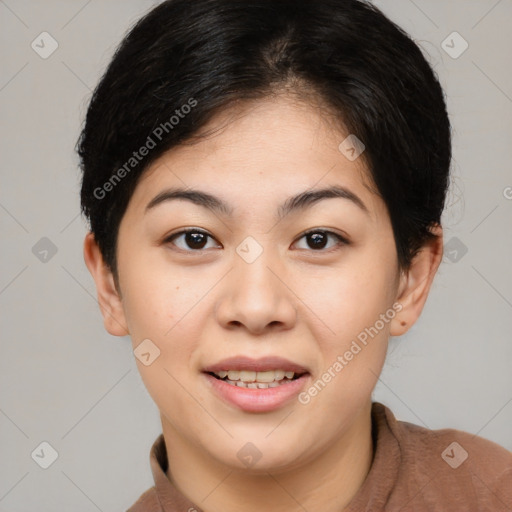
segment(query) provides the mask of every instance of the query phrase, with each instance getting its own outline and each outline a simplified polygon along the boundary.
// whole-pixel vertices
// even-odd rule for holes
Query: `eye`
[[[210,247],[207,247],[208,238],[215,240],[209,234],[199,229],[192,228],[190,229],[184,230],[174,234],[164,240],[164,243],[172,243],[182,250],[189,252],[196,252]]]
[[[310,248],[316,251],[319,251],[325,249],[328,243],[329,238],[334,238],[337,242],[334,247],[342,245],[348,245],[350,242],[344,237],[336,233],[331,231],[315,229],[303,234],[299,240],[306,239],[306,243],[310,246],[308,247],[301,247],[306,249]]]
[[[176,233],[166,238],[163,243],[171,243],[183,251],[192,252],[198,252],[205,249],[219,246],[219,244],[208,247],[208,239],[214,240],[213,237],[206,232],[195,228],[191,228]],[[346,238],[332,231],[315,229],[303,234],[298,240],[306,239],[306,244],[310,247],[298,247],[301,249],[312,249],[316,251],[328,250],[334,246],[347,245],[350,243]],[[329,239],[333,239],[337,242],[328,246]]]

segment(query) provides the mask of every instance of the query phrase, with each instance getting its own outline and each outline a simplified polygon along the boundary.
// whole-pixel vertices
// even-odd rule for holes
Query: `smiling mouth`
[[[230,371],[206,372],[210,375],[231,385],[251,389],[266,389],[281,386],[298,379],[308,372],[299,373],[281,370],[256,371],[236,370],[228,370]]]

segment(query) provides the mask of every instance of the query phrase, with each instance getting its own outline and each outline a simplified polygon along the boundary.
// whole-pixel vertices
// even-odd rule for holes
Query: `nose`
[[[265,256],[268,251],[264,251],[253,263],[248,263],[235,254],[234,268],[229,272],[215,309],[217,321],[226,329],[245,329],[252,334],[260,334],[270,330],[274,331],[291,329],[296,322],[297,310],[295,304],[297,299],[290,287],[283,269],[275,260]]]

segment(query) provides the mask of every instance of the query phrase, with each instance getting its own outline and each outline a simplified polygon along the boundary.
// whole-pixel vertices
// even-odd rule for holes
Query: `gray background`
[[[90,94],[126,29],[155,3],[148,0],[47,0],[0,0],[1,74],[0,78],[1,144],[0,214],[2,249],[0,284],[1,329],[0,386],[0,512],[72,510],[77,512],[126,510],[153,483],[148,460],[150,446],[161,431],[158,412],[140,380],[128,338],[114,338],[104,331],[93,282],[83,262],[82,245],[86,227],[79,214],[79,175],[74,147]],[[512,264],[512,74],[510,65],[512,8],[511,0],[448,1],[402,0],[376,3],[394,21],[407,30],[426,52],[446,91],[454,132],[453,178],[445,216],[445,256],[421,319],[405,336],[391,340],[388,359],[373,398],[388,405],[399,419],[434,429],[452,427],[483,436],[512,450]],[[30,455],[45,440],[60,454],[48,469],[42,469]],[[454,59],[441,47],[444,40],[455,30],[470,44],[468,50]],[[50,33],[60,46],[45,60],[30,47],[44,30]],[[447,39],[454,51],[461,50],[460,41]],[[50,239],[57,252],[42,252],[48,245]]]

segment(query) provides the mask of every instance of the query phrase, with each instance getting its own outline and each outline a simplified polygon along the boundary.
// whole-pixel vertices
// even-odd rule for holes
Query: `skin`
[[[84,240],[84,259],[97,285],[98,298],[107,331],[116,336],[131,335],[133,349],[148,338],[160,349],[160,355],[149,367],[136,360],[143,382],[160,410],[163,432],[169,456],[168,478],[197,506],[208,512],[321,510],[325,512],[341,511],[358,492],[370,468],[374,450],[371,434],[371,395],[385,360],[389,336],[401,336],[415,323],[421,312],[442,256],[442,229],[436,226],[437,239],[423,246],[407,272],[399,272],[392,229],[384,201],[368,187],[368,177],[361,158],[351,162],[337,148],[346,135],[335,128],[318,109],[281,95],[227,111],[213,119],[206,128],[221,127],[215,134],[192,145],[183,145],[166,153],[148,169],[137,186],[120,225],[117,248],[119,291],[91,233]],[[348,349],[357,335],[372,325],[395,304],[401,304],[401,311],[306,405],[295,399],[273,412],[248,413],[222,401],[209,388],[201,371],[205,366],[235,355],[283,357],[310,368],[309,387]],[[304,210],[290,213],[277,223],[274,217],[280,204],[297,193],[330,185],[346,186],[364,202],[368,213],[344,197],[324,199]],[[146,205],[160,192],[172,186],[192,187],[217,196],[233,207],[232,217],[183,200],[167,201],[145,212]],[[250,265],[236,253],[236,247],[249,235],[261,245],[263,253]],[[187,244],[184,236],[164,241],[189,226],[209,233],[201,250]],[[338,232],[349,240],[348,246],[330,235],[324,248],[318,249],[303,233],[309,230]],[[249,441],[257,447],[262,458],[248,469],[236,454]]]

